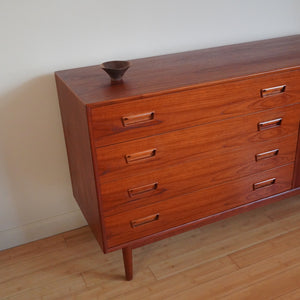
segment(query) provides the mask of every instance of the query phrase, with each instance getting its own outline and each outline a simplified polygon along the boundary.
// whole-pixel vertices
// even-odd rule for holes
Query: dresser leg
[[[124,248],[122,248],[125,273],[126,280],[128,281],[132,280],[133,276],[133,267],[132,252],[132,248],[128,247]]]

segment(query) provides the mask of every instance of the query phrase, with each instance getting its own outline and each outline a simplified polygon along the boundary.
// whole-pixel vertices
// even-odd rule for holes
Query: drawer
[[[300,71],[296,71],[283,72],[256,77],[249,79],[219,84],[147,98],[119,103],[107,103],[107,105],[98,106],[91,106],[89,116],[90,129],[96,147],[118,143],[130,140],[188,127],[241,115],[247,114],[272,108],[296,103],[300,101],[300,88],[299,83],[300,75]]]
[[[185,163],[169,166],[142,174],[138,174],[118,180],[105,183],[101,183],[101,193],[102,205],[105,215],[111,215],[123,210],[128,210],[138,206],[142,206],[154,202],[162,201],[180,194],[188,193],[211,186],[243,177],[293,162],[295,158],[295,154],[297,139],[297,134],[296,134],[277,140],[258,144],[248,148],[239,148],[234,151],[223,153],[222,150],[216,153],[203,155],[202,159],[196,160],[191,160]]]
[[[173,198],[147,206],[108,217],[104,219],[108,243],[108,247],[112,247],[156,233],[174,227],[237,207],[244,204],[291,189],[291,185],[293,170],[293,164],[288,165],[274,169],[238,180],[226,183],[216,186]]]
[[[288,107],[274,109],[240,117],[230,119],[170,132],[163,134],[99,148],[96,149],[97,163],[98,173],[101,177],[101,182],[106,182],[130,176],[133,174],[141,174],[150,169],[152,170],[178,163],[182,163],[188,159],[195,159],[205,153],[211,153],[216,151],[222,149],[223,153],[230,151],[238,147],[252,147],[253,143],[260,142],[271,139],[294,133],[298,131],[300,115],[300,105],[296,104]],[[258,124],[280,119],[282,118],[280,124],[272,124],[263,128],[263,130],[259,130]]]

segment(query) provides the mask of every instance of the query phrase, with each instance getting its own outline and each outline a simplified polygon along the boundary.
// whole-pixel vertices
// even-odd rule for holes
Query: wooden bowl
[[[100,65],[103,70],[110,76],[112,84],[113,83],[117,83],[122,81],[122,78],[125,73],[130,66],[131,65],[129,61],[107,61],[109,62],[105,62]]]

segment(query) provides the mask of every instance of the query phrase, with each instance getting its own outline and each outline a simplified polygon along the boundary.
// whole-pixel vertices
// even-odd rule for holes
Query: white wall
[[[130,59],[234,43],[288,35],[300,33],[300,0],[294,0],[205,0],[101,0],[0,0],[0,155],[0,249],[6,248],[74,228],[82,226],[85,222],[72,195],[61,123],[53,73],[57,70],[96,64],[111,59]]]

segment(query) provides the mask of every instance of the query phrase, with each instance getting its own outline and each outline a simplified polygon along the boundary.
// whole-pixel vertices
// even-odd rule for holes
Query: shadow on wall
[[[75,202],[72,196],[67,160],[56,90],[54,75],[50,74],[32,80],[0,97],[0,163],[4,178],[0,184],[0,191],[4,197],[1,206],[1,212],[0,230],[4,230],[77,209]]]

